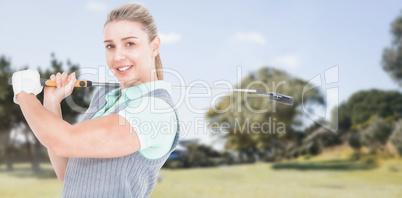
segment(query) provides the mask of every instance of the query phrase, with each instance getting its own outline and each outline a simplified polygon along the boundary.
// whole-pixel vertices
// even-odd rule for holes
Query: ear
[[[159,54],[159,52],[161,41],[159,36],[157,35],[153,40],[151,44],[152,48],[152,56],[155,57]]]

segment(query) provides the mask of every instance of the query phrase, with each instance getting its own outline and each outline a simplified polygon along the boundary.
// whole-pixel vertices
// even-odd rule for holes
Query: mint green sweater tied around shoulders
[[[106,115],[117,113],[126,119],[131,125],[139,137],[141,147],[139,151],[133,153],[122,157],[114,158],[69,158],[65,177],[62,197],[69,198],[93,197],[94,198],[114,198],[149,197],[155,186],[159,170],[176,147],[178,143],[180,134],[179,123],[177,113],[170,95],[170,84],[160,80],[140,84],[136,86],[123,89],[118,88],[100,87],[94,96],[88,109],[82,117],[80,122]],[[115,95],[121,94],[120,99],[115,103]],[[148,127],[141,127],[143,123],[147,123]],[[150,125],[153,130],[150,130]]]

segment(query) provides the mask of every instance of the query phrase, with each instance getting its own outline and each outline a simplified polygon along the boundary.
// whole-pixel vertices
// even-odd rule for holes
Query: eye
[[[135,45],[133,42],[129,42],[125,45],[128,47]]]
[[[115,47],[112,45],[106,45],[106,49],[111,49]]]

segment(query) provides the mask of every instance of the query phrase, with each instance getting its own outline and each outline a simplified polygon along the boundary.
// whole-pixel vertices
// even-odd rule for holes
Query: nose
[[[124,60],[126,58],[124,50],[121,49],[117,47],[116,48],[114,56],[114,60],[117,61]]]

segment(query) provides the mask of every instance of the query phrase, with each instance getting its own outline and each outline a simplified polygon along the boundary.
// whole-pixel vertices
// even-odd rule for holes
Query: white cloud
[[[294,54],[289,54],[281,56],[280,56],[273,59],[272,64],[275,66],[281,67],[285,67],[293,69],[297,68],[302,64],[302,60],[301,59],[298,55]]]
[[[176,33],[170,33],[168,34],[161,33],[157,34],[159,35],[161,39],[161,43],[164,44],[172,44],[177,42],[181,40],[181,35]]]
[[[265,37],[260,33],[256,32],[252,32],[250,33],[236,33],[233,35],[233,39],[238,41],[242,41],[251,42],[263,45],[265,45],[266,41]]]
[[[91,1],[86,4],[87,9],[95,11],[103,12],[107,10],[107,6],[105,4],[98,2],[95,1]]]

